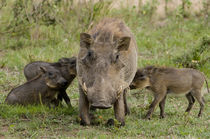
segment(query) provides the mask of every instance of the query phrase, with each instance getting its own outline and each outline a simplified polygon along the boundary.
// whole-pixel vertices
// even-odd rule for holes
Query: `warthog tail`
[[[207,92],[210,93],[209,90],[208,83],[205,75],[204,74],[205,83],[206,81]]]

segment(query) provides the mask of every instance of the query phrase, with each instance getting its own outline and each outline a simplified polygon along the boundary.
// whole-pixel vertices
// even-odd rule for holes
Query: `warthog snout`
[[[98,81],[97,83],[90,87],[88,85],[87,87],[85,83],[84,82],[82,87],[84,91],[84,92],[88,99],[90,103],[92,108],[105,109],[111,108],[113,103],[115,102],[117,98],[117,94],[113,92],[115,92],[114,88],[108,83],[101,82],[105,84],[98,83],[101,81]],[[103,78],[102,81],[104,80]]]
[[[58,82],[59,86],[64,87],[68,85],[68,83],[64,78],[63,80],[62,78],[58,80]]]
[[[133,83],[131,83],[129,87],[131,88],[129,89],[136,89],[136,85]]]
[[[96,108],[103,109],[107,109],[112,107],[112,105],[107,103],[108,102],[106,102],[102,100],[100,101],[98,101],[91,104],[91,107]]]

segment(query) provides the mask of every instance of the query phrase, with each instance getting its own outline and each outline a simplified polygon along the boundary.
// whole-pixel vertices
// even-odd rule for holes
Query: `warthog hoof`
[[[81,120],[80,123],[80,125],[85,126],[90,125],[88,124],[83,120]]]
[[[130,115],[130,109],[128,107],[125,112],[125,115]]]
[[[149,116],[145,116],[144,119],[147,120],[151,120],[151,117]]]
[[[165,115],[160,115],[160,119],[166,118],[165,117]]]
[[[109,119],[106,124],[106,126],[114,126],[114,119]]]
[[[107,121],[106,126],[114,126],[115,125],[114,119],[110,119]],[[125,122],[123,122],[119,125],[118,126],[125,126]],[[117,126],[117,125],[116,126]]]
[[[96,108],[95,108],[91,106],[90,107],[90,111],[96,111]]]

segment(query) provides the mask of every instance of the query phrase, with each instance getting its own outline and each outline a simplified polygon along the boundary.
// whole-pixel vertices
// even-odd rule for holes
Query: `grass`
[[[132,95],[133,91],[128,98],[131,109],[131,115],[126,117],[126,127],[106,127],[105,124],[107,119],[113,117],[113,110],[98,110],[95,114],[96,118],[101,123],[97,126],[92,126],[84,127],[79,125],[78,120],[78,108],[77,99],[72,99],[73,101],[74,109],[69,109],[66,107],[63,108],[59,107],[55,109],[49,109],[43,106],[26,106],[28,107],[15,106],[1,105],[0,110],[1,115],[0,123],[1,127],[0,131],[0,135],[4,137],[21,137],[32,138],[43,137],[54,138],[77,137],[81,138],[86,137],[91,138],[95,137],[99,138],[128,137],[150,137],[148,138],[157,137],[171,137],[175,138],[186,137],[207,138],[210,136],[209,131],[209,116],[210,112],[208,106],[210,101],[210,97],[206,95],[206,106],[204,111],[204,115],[200,118],[197,118],[199,107],[197,101],[190,115],[185,114],[184,111],[187,106],[187,100],[182,97],[178,98],[170,97],[167,99],[166,108],[166,114],[167,114],[165,119],[159,119],[159,110],[157,109],[154,114],[151,120],[144,120],[143,117],[147,110],[143,103],[144,94],[140,93],[137,95]],[[151,95],[147,96],[150,102],[152,99]],[[71,94],[70,95],[71,98],[75,98]]]
[[[78,118],[78,99],[79,95],[76,79],[67,90],[68,94],[71,99],[74,109],[70,109],[65,106],[54,109],[50,109],[44,106],[29,106],[25,107],[19,106],[9,106],[3,103],[7,95],[11,89],[25,82],[23,71],[24,66],[31,61],[36,61],[40,60],[52,62],[57,60],[62,57],[69,57],[77,55],[79,48],[79,33],[86,30],[87,26],[93,20],[85,20],[83,21],[77,20],[78,13],[75,13],[74,8],[69,14],[65,14],[68,9],[64,6],[60,13],[56,13],[57,17],[56,21],[64,20],[61,22],[56,22],[55,25],[46,25],[41,22],[32,22],[27,30],[22,28],[23,32],[14,31],[13,33],[6,33],[8,25],[12,25],[9,31],[13,29],[17,30],[20,26],[14,27],[12,23],[14,20],[11,14],[12,10],[7,7],[1,10],[0,14],[4,13],[1,18],[0,27],[0,103],[0,138],[80,138],[210,138],[210,107],[210,94],[204,94],[206,102],[204,114],[201,118],[197,118],[200,105],[196,102],[190,114],[184,113],[188,103],[186,97],[168,96],[165,109],[166,115],[166,119],[159,119],[159,108],[156,108],[151,121],[142,119],[146,113],[148,108],[148,104],[144,104],[145,100],[144,97],[147,96],[147,100],[151,103],[153,96],[146,90],[135,90],[130,92],[127,99],[131,109],[131,115],[126,117],[126,127],[106,127],[105,124],[109,118],[114,118],[113,109],[103,110],[98,110],[94,112],[96,119],[100,124],[96,126],[90,126],[84,127],[79,125]],[[146,16],[137,14],[135,9],[121,9],[105,12],[103,7],[100,12],[96,11],[94,15],[94,21],[97,21],[104,16],[117,17],[125,21],[135,35],[138,46],[138,66],[141,67],[148,65],[154,65],[178,67],[172,60],[177,57],[189,52],[200,44],[203,37],[205,36],[209,37],[210,32],[208,24],[203,20],[203,17],[190,17],[186,19],[172,15],[163,21],[163,25],[158,26]],[[198,68],[206,75],[209,82],[210,74],[210,61]],[[207,58],[210,54],[209,49],[201,55],[201,59]],[[87,9],[82,9],[80,18],[86,18]],[[6,6],[12,6],[11,2]],[[24,22],[28,28],[28,23]],[[203,91],[206,92],[206,86]]]

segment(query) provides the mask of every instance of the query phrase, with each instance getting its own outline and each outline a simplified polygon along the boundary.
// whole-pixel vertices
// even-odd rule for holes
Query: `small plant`
[[[6,5],[6,0],[0,0],[0,11],[1,9],[2,8]]]
[[[164,5],[165,15],[168,16],[169,15],[168,8],[168,3],[172,1],[170,0],[165,0],[165,7]]]
[[[186,10],[188,9],[190,11],[189,9],[192,4],[193,3],[189,0],[182,0],[182,4],[179,6],[178,7],[176,15],[177,13],[177,17],[186,18],[190,16],[190,13]]]
[[[100,1],[95,3],[91,1],[86,3],[81,6],[84,7],[79,10],[81,10],[79,14],[79,21],[81,25],[82,23],[82,27],[86,29],[87,28],[91,28],[92,24],[93,26],[93,21],[99,20],[97,19],[100,18],[104,17],[108,15],[110,11],[111,5],[112,4],[111,1],[107,1],[101,0]],[[80,6],[79,4],[78,6]]]
[[[203,0],[203,9],[204,17],[206,21],[207,24],[209,20],[210,9],[209,11],[210,5],[210,1],[208,0]]]
[[[208,62],[210,62],[210,57],[207,57],[203,59],[201,58],[202,54],[206,51],[210,51],[210,37],[206,37],[208,36],[204,37],[203,37],[200,45],[198,46],[200,47],[195,47],[192,51],[188,53],[176,58],[173,60],[176,65],[177,63],[179,67],[180,66],[188,68],[193,68],[197,69],[203,66],[204,65]]]
[[[158,1],[156,0],[152,0],[150,3],[148,0],[146,4],[142,6],[141,13],[144,15],[148,15],[146,16],[152,17],[152,16],[154,13],[157,7],[158,3]]]
[[[183,17],[187,17],[188,16],[186,10],[184,9],[188,8],[189,10],[189,6],[190,7],[192,3],[191,4],[190,0],[182,0],[182,5],[181,12]]]

